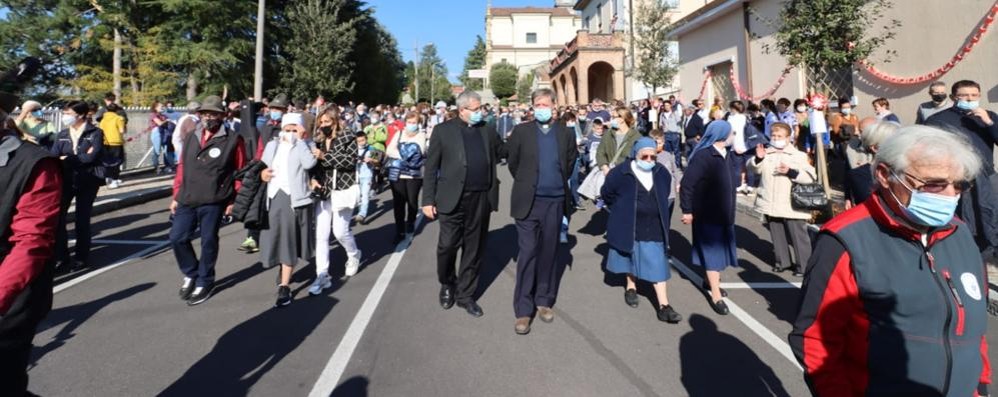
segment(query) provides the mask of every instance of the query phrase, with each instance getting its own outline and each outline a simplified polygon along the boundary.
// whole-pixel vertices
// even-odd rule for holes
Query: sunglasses
[[[951,184],[956,192],[965,192],[971,190],[973,187],[973,182],[965,180],[955,181],[926,181],[916,177],[904,171],[902,174],[921,184],[920,186],[910,186],[896,173],[892,170],[892,174],[906,187],[912,190],[915,190],[926,193],[934,193],[936,194],[944,192]]]

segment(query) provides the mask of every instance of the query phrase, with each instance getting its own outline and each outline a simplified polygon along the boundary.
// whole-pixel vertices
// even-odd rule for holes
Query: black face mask
[[[324,135],[328,136],[330,135],[332,131],[332,127],[330,126],[323,126],[325,127],[320,127],[319,129]]]
[[[933,102],[939,103],[943,102],[947,98],[946,94],[930,94],[931,98]]]
[[[221,127],[223,123],[223,121],[218,119],[211,119],[205,121],[205,129],[213,133],[218,131]]]

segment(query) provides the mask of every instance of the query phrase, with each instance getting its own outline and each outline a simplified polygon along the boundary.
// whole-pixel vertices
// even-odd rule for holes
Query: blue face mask
[[[617,120],[615,119],[613,120],[611,120],[610,127],[612,129],[619,129],[619,124]]]
[[[960,100],[956,103],[956,107],[962,110],[969,111],[971,111],[979,107],[979,101],[970,101]]]
[[[474,125],[479,124],[482,120],[482,114],[481,110],[473,112],[470,114],[469,119],[470,124]]]
[[[41,110],[36,110],[31,112],[32,115],[38,118],[42,118],[44,116],[44,112]]]
[[[283,113],[284,112],[274,110],[270,112],[270,119],[275,121],[279,121],[282,119]]]
[[[903,205],[893,192],[890,192],[901,206],[905,216],[911,221],[920,225],[931,227],[941,227],[947,225],[952,219],[960,199],[960,195],[954,196],[946,196],[938,194],[928,193],[915,190],[909,187],[903,182],[901,178],[894,174],[894,177],[907,189],[911,192],[911,197],[907,206]]]
[[[539,108],[534,111],[535,118],[541,123],[546,123],[550,121],[552,117],[552,110],[549,108]]]
[[[406,126],[406,131],[412,133],[417,132],[418,130],[418,125],[416,124],[407,123]]]
[[[654,167],[656,162],[652,161],[642,160],[635,160],[635,164],[641,169],[645,171],[651,171]]]

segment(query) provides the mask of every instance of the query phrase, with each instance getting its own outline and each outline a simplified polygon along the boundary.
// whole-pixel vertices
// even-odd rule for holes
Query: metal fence
[[[152,149],[151,136],[147,130],[152,112],[146,107],[141,108],[126,108],[127,118],[125,141],[125,164],[124,169],[133,169],[151,166]],[[61,118],[61,108],[43,108],[44,118],[52,123],[57,131],[61,131],[64,127]],[[11,116],[15,118],[19,112],[15,111]],[[179,117],[179,113],[174,113]]]

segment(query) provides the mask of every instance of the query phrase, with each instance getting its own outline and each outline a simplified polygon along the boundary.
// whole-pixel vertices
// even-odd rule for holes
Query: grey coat
[[[290,186],[292,206],[296,208],[299,207],[312,204],[312,200],[310,196],[309,181],[309,175],[308,171],[316,165],[317,161],[310,150],[309,141],[297,140],[290,152],[288,160],[292,170]],[[261,160],[271,168],[275,156],[279,141],[275,139],[266,144]]]

